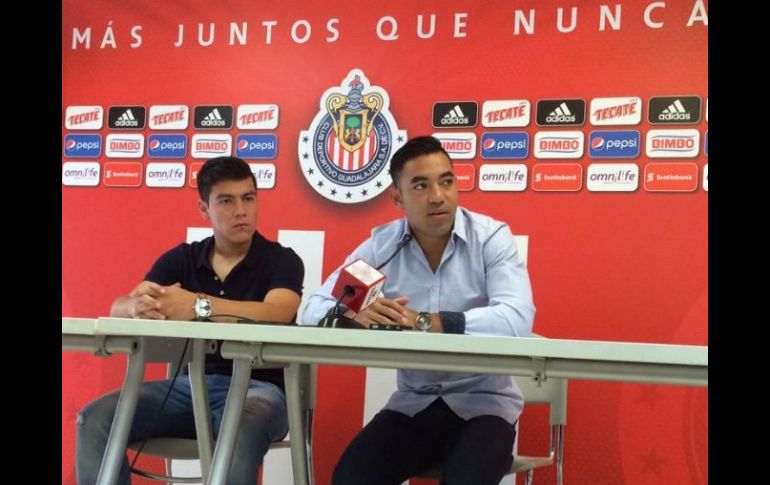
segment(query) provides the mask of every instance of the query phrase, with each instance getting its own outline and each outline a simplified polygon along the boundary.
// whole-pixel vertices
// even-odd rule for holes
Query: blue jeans
[[[227,481],[229,485],[256,485],[258,470],[271,442],[283,439],[288,432],[287,410],[285,394],[274,384],[251,379],[249,386]],[[116,391],[100,397],[83,408],[77,416],[76,464],[78,485],[92,485],[96,482],[107,442],[120,391]],[[165,437],[196,438],[189,379],[187,375],[180,375],[149,437]],[[134,418],[129,435],[129,442],[143,439],[152,425],[161,403],[172,380],[144,382],[141,388]],[[230,382],[230,376],[213,374],[206,376],[214,437],[218,435]],[[128,460],[124,458],[117,484],[124,485],[131,484]]]

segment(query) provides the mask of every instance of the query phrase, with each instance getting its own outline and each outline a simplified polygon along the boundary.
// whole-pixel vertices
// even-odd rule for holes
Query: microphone
[[[381,264],[374,268],[361,258],[357,259],[341,269],[331,295],[338,295],[335,305],[329,311],[318,323],[318,327],[341,328],[367,328],[349,317],[343,316],[342,302],[347,298],[351,298],[345,305],[356,313],[367,307],[377,299],[387,277],[379,271],[395,257],[412,239],[411,234],[404,234],[395,251]]]

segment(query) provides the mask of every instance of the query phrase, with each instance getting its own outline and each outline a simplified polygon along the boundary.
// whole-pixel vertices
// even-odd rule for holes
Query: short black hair
[[[391,159],[389,172],[394,186],[397,187],[404,165],[409,161],[420,156],[436,153],[442,153],[446,155],[452,166],[452,161],[445,149],[442,146],[439,140],[432,136],[419,136],[408,140],[403,146],[396,151]]]
[[[244,160],[236,157],[224,156],[210,159],[204,163],[197,176],[197,182],[198,190],[201,200],[207,203],[213,186],[218,183],[224,180],[240,181],[250,177],[254,185],[256,191],[257,187],[256,179],[249,166]]]

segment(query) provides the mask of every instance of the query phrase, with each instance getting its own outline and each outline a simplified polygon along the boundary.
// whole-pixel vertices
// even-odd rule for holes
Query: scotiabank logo
[[[527,179],[527,166],[523,164],[499,164],[485,164],[480,167],[479,174],[479,189],[483,191],[522,191],[526,189]]]
[[[221,156],[227,156],[231,155],[232,139],[231,135],[227,134],[194,134],[192,140],[191,156],[194,158],[211,158]]]
[[[490,100],[483,103],[482,112],[482,124],[486,127],[524,127],[528,126],[530,122],[531,112],[530,102],[527,100]]]
[[[442,146],[452,159],[474,159],[476,152],[476,134],[471,132],[460,132],[456,133],[433,133],[432,136],[439,140]]]
[[[74,158],[95,158],[101,155],[101,135],[95,134],[85,134],[81,135],[73,134],[66,134],[64,141],[64,156]]]
[[[102,128],[104,119],[102,106],[67,106],[65,114],[65,127],[69,130],[97,130]]]
[[[193,188],[197,188],[197,176],[204,163],[202,162],[194,162],[190,164],[189,179],[189,186]]]
[[[586,186],[589,191],[600,192],[629,192],[637,190],[639,183],[638,177],[639,173],[639,169],[637,165],[632,163],[596,163],[589,165],[586,176],[587,180]]]
[[[233,120],[233,107],[224,105],[203,105],[201,106],[196,106],[194,110],[194,127],[197,129],[231,129]]]
[[[666,97],[652,97],[649,102],[648,119],[651,124],[693,124],[700,121],[701,109],[701,101],[699,96],[668,96]]]
[[[169,188],[176,188],[183,187],[185,183],[185,163],[148,163],[146,170],[146,178],[145,182],[148,187]]]
[[[699,132],[695,129],[683,129],[679,130],[649,130],[647,134],[646,147],[646,155],[651,158],[692,158],[697,156],[699,150],[700,138]]]
[[[250,130],[269,129],[274,129],[278,126],[279,108],[277,104],[254,104],[252,105],[239,105],[237,111],[237,127],[240,129]]]
[[[106,187],[139,187],[142,183],[143,167],[141,162],[106,162],[104,166],[104,173],[103,182]]]
[[[98,162],[64,162],[62,169],[62,184],[66,186],[96,186],[99,184],[100,166]]]
[[[537,104],[537,124],[540,126],[580,126],[584,124],[585,118],[585,110],[586,104],[584,99],[557,99],[555,100],[540,100]]]
[[[107,157],[114,158],[140,158],[144,152],[144,136],[141,134],[109,134],[106,139],[106,147],[105,152]]]
[[[146,108],[143,106],[113,106],[109,108],[108,117],[108,128],[115,130],[129,130],[144,129],[146,120]]]
[[[614,97],[612,98],[595,98],[591,101],[590,108],[590,116],[591,124],[598,126],[623,125],[636,125],[640,123],[642,110],[642,100],[638,97]]]
[[[150,129],[157,130],[183,130],[187,128],[189,124],[189,108],[185,105],[156,105],[150,107],[149,121]]]
[[[471,191],[475,186],[475,166],[471,164],[453,164],[453,168],[456,178],[456,186],[458,191]]]
[[[575,163],[545,163],[543,164],[535,164],[532,169],[532,177],[531,186],[534,191],[579,191],[582,186],[582,165]]]
[[[183,134],[151,134],[148,140],[147,155],[151,158],[164,158],[173,159],[184,158],[187,150],[187,135]]]
[[[541,159],[574,159],[582,157],[584,148],[584,133],[581,131],[542,131],[535,134],[534,157]]]
[[[645,166],[644,175],[644,189],[651,192],[690,192],[695,191],[698,185],[698,166],[694,163],[688,163],[649,163]]]

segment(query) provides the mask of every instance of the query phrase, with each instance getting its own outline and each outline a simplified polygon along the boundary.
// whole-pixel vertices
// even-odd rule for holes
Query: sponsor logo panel
[[[236,119],[238,128],[244,130],[255,130],[274,129],[278,127],[279,112],[279,108],[277,104],[252,104],[248,105],[242,105],[238,106]]]
[[[531,106],[529,100],[490,100],[484,102],[482,106],[482,126],[496,128],[500,127],[525,127],[529,125],[531,116]]]
[[[568,191],[572,192],[579,191],[582,186],[582,165],[575,163],[542,163],[533,165],[532,171],[531,188],[536,191]]]
[[[708,164],[705,164],[703,170],[703,181],[702,186],[704,191],[708,191]]]
[[[649,101],[648,120],[651,124],[693,124],[700,121],[701,111],[701,99],[697,96],[663,96],[659,97],[651,97]]]
[[[74,158],[96,158],[101,155],[102,141],[101,135],[97,134],[66,134],[64,141],[64,156]]]
[[[102,106],[68,106],[65,111],[65,127],[69,130],[97,130],[102,128],[104,119],[104,111]]]
[[[274,159],[277,155],[277,136],[274,134],[239,134],[236,138],[236,156],[245,159]]]
[[[176,163],[166,162],[152,162],[147,164],[145,184],[149,187],[166,188],[178,188],[185,186],[185,176],[186,168],[185,164],[180,162]]]
[[[204,164],[204,162],[191,162],[189,170],[189,186],[192,188],[197,188],[197,177],[198,173]]]
[[[527,184],[527,174],[528,172],[526,164],[482,164],[479,170],[479,189],[483,191],[525,191]]]
[[[146,108],[143,106],[111,106],[108,112],[108,128],[114,130],[136,130],[145,128],[146,118]]]
[[[590,121],[592,125],[599,126],[628,125],[638,125],[641,121],[642,105],[642,101],[640,97],[613,97],[609,98],[593,98],[590,105]]]
[[[694,163],[663,163],[654,162],[646,164],[644,172],[644,189],[651,192],[691,192],[696,190],[698,185],[698,166]]]
[[[592,158],[637,158],[640,152],[640,132],[633,130],[625,131],[591,131],[589,138],[589,156]]]
[[[177,159],[185,157],[187,152],[187,134],[150,134],[148,139],[147,154],[150,158]]]
[[[452,159],[473,159],[476,154],[476,134],[471,132],[458,132],[454,133],[433,133],[432,136],[439,140],[442,146]]]
[[[472,164],[461,164],[453,164],[453,170],[456,176],[456,185],[458,191],[470,191],[474,189],[475,185],[475,166]]]
[[[433,104],[432,121],[432,126],[439,129],[450,128],[466,128],[477,126],[478,103],[471,101],[451,101],[447,102],[438,102]]]
[[[201,105],[194,108],[194,128],[199,129],[231,129],[233,121],[233,107],[226,105]]]
[[[109,134],[106,138],[106,144],[105,153],[107,157],[114,158],[140,158],[144,153],[144,136],[141,134]]]
[[[97,162],[64,162],[62,169],[62,184],[66,186],[83,186],[92,187],[99,185],[100,175],[100,164]]]
[[[310,186],[323,197],[338,203],[358,203],[367,201],[381,194],[391,183],[388,171],[391,155],[407,141],[406,130],[399,130],[395,120],[389,110],[389,96],[382,87],[372,85],[360,69],[352,69],[339,86],[332,86],[324,92],[319,101],[319,108],[308,129],[300,131],[298,141],[298,154],[301,170]]]
[[[104,166],[104,173],[103,182],[106,187],[138,187],[142,185],[143,167],[142,162],[117,162],[107,161]]]
[[[250,168],[256,179],[258,190],[269,189],[274,188],[276,181],[276,166],[271,163],[249,163]]]
[[[580,126],[584,124],[585,120],[586,102],[582,99],[554,99],[552,100],[540,100],[537,104],[536,115],[537,125],[542,126]]]
[[[704,141],[704,154],[707,158],[708,156],[708,131],[705,132]]]
[[[581,131],[540,131],[535,134],[534,157],[541,159],[576,159],[582,157],[584,148],[584,133]]]
[[[598,192],[632,192],[637,190],[639,183],[639,169],[638,165],[631,163],[595,163],[589,165],[587,169],[586,180],[587,178],[586,187],[589,191]]]
[[[199,159],[206,158],[212,158],[222,156],[229,156],[232,152],[232,137],[228,134],[194,134],[192,138],[191,147],[191,157]]]
[[[151,130],[182,130],[187,129],[189,122],[189,108],[185,105],[156,105],[150,106],[149,117],[149,125]]]
[[[681,129],[673,130],[649,130],[647,134],[646,145],[646,155],[651,158],[692,158],[697,156],[699,150],[700,138],[700,133],[695,129]]]
[[[485,159],[523,159],[527,157],[529,153],[529,134],[526,132],[487,132],[482,134],[480,156]]]

